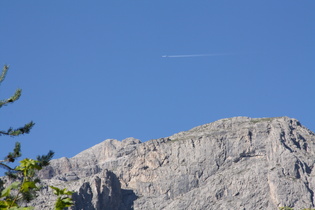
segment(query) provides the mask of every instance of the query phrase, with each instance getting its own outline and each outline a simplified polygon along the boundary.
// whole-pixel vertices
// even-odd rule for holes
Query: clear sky
[[[0,95],[1,99],[7,98],[18,88],[23,88],[23,95],[19,101],[1,109],[0,128],[5,129],[11,126],[18,127],[32,120],[37,123],[30,134],[15,138],[1,137],[1,156],[5,156],[6,152],[12,148],[15,141],[21,141],[24,156],[33,158],[38,154],[45,154],[50,148],[56,152],[56,158],[65,156],[70,157],[108,138],[121,140],[128,137],[134,137],[144,141],[163,137],[223,118],[238,116],[259,117],[269,117],[288,116],[299,120],[304,125],[315,132],[315,99],[314,95],[315,77],[315,0],[237,0],[111,0],[77,1],[61,0],[50,1],[0,0],[0,65],[9,64],[10,70],[1,88]]]

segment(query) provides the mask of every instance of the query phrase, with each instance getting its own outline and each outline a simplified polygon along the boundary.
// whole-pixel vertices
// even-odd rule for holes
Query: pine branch
[[[1,84],[3,80],[4,80],[6,75],[9,68],[9,66],[8,65],[4,65],[0,78],[0,84]]]
[[[21,146],[19,142],[17,142],[15,143],[15,147],[13,151],[14,152],[11,152],[9,153],[4,161],[7,162],[13,162],[19,157],[21,157]]]
[[[15,169],[13,168],[12,168],[9,166],[1,162],[0,163],[0,167],[5,169],[9,171],[13,171]]]
[[[18,209],[29,210],[34,208],[32,207],[20,207],[20,204],[26,203],[27,205],[30,201],[38,196],[36,193],[39,189],[38,184],[40,180],[37,176],[37,172],[45,166],[47,166],[54,155],[54,151],[49,151],[47,155],[37,156],[37,160],[27,159],[20,161],[20,165],[13,168],[8,165],[21,156],[21,145],[17,141],[14,148],[3,160],[0,160],[0,168],[4,168],[6,171],[5,176],[6,176],[5,180],[10,179],[10,185],[4,188],[4,181],[0,178],[0,209]],[[66,190],[66,189],[52,188],[59,191],[58,197],[55,205],[56,209],[61,210],[74,204],[71,197],[72,192]],[[32,127],[36,124],[32,121],[22,127],[16,129],[10,128],[7,130],[0,130],[0,136],[4,135],[13,137],[16,136],[29,133]],[[14,94],[14,95],[9,98],[4,100],[0,100],[0,108],[19,99],[23,90],[17,89]],[[5,64],[2,71],[0,74],[0,86],[5,78],[9,67]]]
[[[28,134],[32,128],[35,124],[32,120],[31,122],[28,122],[30,123],[24,125],[24,127],[21,127],[16,129],[10,128],[6,131],[0,131],[0,137],[1,135],[16,136],[24,134]]]
[[[47,166],[49,165],[49,161],[53,158],[54,154],[54,152],[50,150],[47,155],[37,156],[37,161],[39,161],[39,165],[42,167]]]
[[[19,99],[21,95],[22,91],[21,89],[17,89],[13,96],[10,97],[10,98],[3,100],[0,101],[0,108],[5,105],[10,104],[8,103],[12,103]]]
[[[9,171],[13,171],[15,169],[13,168],[12,168],[5,163],[15,162],[16,159],[20,157],[21,157],[21,144],[18,142],[16,142],[14,147],[13,152],[11,152],[6,156],[4,160],[0,160],[0,167],[5,169]]]

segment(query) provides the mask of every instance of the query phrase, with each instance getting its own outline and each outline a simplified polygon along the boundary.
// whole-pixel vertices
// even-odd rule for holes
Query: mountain
[[[110,139],[104,141],[86,150],[71,158],[62,158],[51,161],[51,165],[42,170],[40,175],[45,184],[65,187],[76,192],[73,197],[77,204],[71,210],[110,209],[114,210],[135,209],[164,209],[168,210],[187,209],[240,209],[244,210],[269,209],[278,209],[278,207],[288,206],[297,209],[315,207],[314,199],[315,175],[314,165],[315,161],[315,134],[300,124],[297,120],[286,117],[272,118],[260,118],[234,117],[199,126],[188,131],[180,132],[169,137],[152,140],[141,143],[138,139],[130,138],[121,141]],[[45,186],[35,204],[38,209],[49,209],[52,205],[51,190]]]

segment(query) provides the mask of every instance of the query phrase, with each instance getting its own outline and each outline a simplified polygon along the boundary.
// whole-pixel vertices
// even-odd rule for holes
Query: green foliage
[[[40,181],[36,175],[38,171],[42,169],[45,166],[49,165],[49,161],[53,158],[54,152],[50,150],[47,155],[37,156],[37,160],[25,158],[19,162],[20,164],[14,168],[11,167],[7,164],[14,162],[17,158],[21,157],[21,146],[19,142],[16,142],[13,151],[8,153],[4,160],[0,160],[0,167],[1,167],[7,170],[6,174],[8,182],[6,186],[4,181],[0,177],[0,210],[30,210],[35,208],[33,207],[21,207],[37,197],[36,192],[40,189],[38,185]],[[55,210],[61,210],[74,204],[71,197],[72,193],[64,189],[62,190],[51,186],[57,196],[57,200],[55,206]],[[0,130],[0,136],[4,135],[14,137],[24,134],[28,134],[35,124],[32,121],[19,128],[10,128],[6,130]],[[20,98],[22,91],[21,89],[17,89],[15,93],[9,98],[4,100],[0,100],[0,108],[16,101]],[[0,85],[4,81],[9,67],[5,65],[0,76]]]
[[[5,161],[8,162],[13,162],[18,158],[21,156],[21,146],[19,142],[16,142],[15,145],[15,149],[14,147],[13,152],[8,152],[10,153],[6,156]]]
[[[37,158],[38,164],[42,167],[49,165],[49,161],[53,158],[54,154],[54,152],[53,151],[49,151],[47,155],[45,155],[39,156],[38,154]]]
[[[54,194],[58,196],[57,200],[55,204],[55,210],[63,210],[64,208],[72,206],[74,203],[71,197],[73,193],[74,192],[68,191],[65,187],[64,189],[60,189],[56,187],[52,186],[49,186],[54,190]]]
[[[36,197],[36,192],[40,189],[35,185],[38,183],[38,179],[36,177],[36,172],[42,168],[38,163],[38,161],[27,158],[21,161],[20,160],[20,165],[15,168],[16,174],[12,183],[1,191],[0,199],[0,205],[2,209],[10,209],[13,207],[19,207],[20,203],[29,202]]]
[[[1,100],[0,101],[0,109],[3,106],[14,102],[20,98],[22,91],[21,89],[17,89],[13,95],[7,99]],[[6,76],[7,72],[9,68],[6,64],[3,68],[0,78],[0,84],[2,83]]]
[[[268,121],[270,121],[275,118],[259,118],[257,119],[252,119],[251,122],[254,123],[263,122]],[[280,207],[282,208],[290,208],[288,207]],[[287,209],[285,209],[283,210],[287,210]],[[288,209],[289,210],[291,209]]]
[[[287,207],[279,207],[279,210],[295,210],[293,208]]]
[[[22,90],[21,89],[17,89],[13,95],[7,99],[3,100],[0,100],[0,109],[3,106],[14,102],[20,98]],[[4,65],[0,78],[0,84],[2,83],[5,78],[8,71],[9,67],[8,65]]]
[[[288,207],[279,207],[279,210],[294,210],[294,208]],[[304,208],[301,210],[315,210],[315,209],[308,208]]]
[[[6,75],[9,68],[9,66],[8,65],[4,65],[0,78],[0,84],[1,84],[3,80],[4,80]]]
[[[26,124],[22,127],[14,129],[12,128],[10,128],[5,131],[1,130],[0,132],[0,136],[2,135],[13,136],[11,137],[16,136],[18,136],[22,134],[28,134],[32,128],[35,124],[32,120],[31,122],[30,122]]]
[[[3,135],[12,136],[16,136],[29,133],[32,128],[35,124],[31,121],[23,126],[15,129],[14,128],[10,128],[6,130],[0,130],[0,136]],[[16,101],[20,98],[22,91],[21,89],[17,89],[13,95],[7,99],[1,100],[0,101],[0,108],[3,106],[7,105]],[[0,84],[2,83],[5,78],[6,75],[9,68],[6,64],[3,68],[0,78]]]

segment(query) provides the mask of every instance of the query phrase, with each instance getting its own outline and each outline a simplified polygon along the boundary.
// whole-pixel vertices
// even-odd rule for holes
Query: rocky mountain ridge
[[[297,209],[314,207],[315,171],[313,170],[315,161],[315,134],[300,124],[297,120],[286,117],[272,118],[260,118],[234,117],[199,126],[187,131],[178,133],[166,138],[162,138],[141,143],[139,139],[129,138],[122,141],[111,139],[106,140],[80,153],[72,158],[62,158],[51,161],[51,165],[43,170],[40,175],[44,183],[67,188],[76,192],[73,197],[77,204],[70,209],[82,209],[86,210],[99,209],[247,209],[277,209],[281,206],[289,206]],[[49,209],[51,192],[48,188],[43,188],[38,199],[35,204],[38,209]]]

